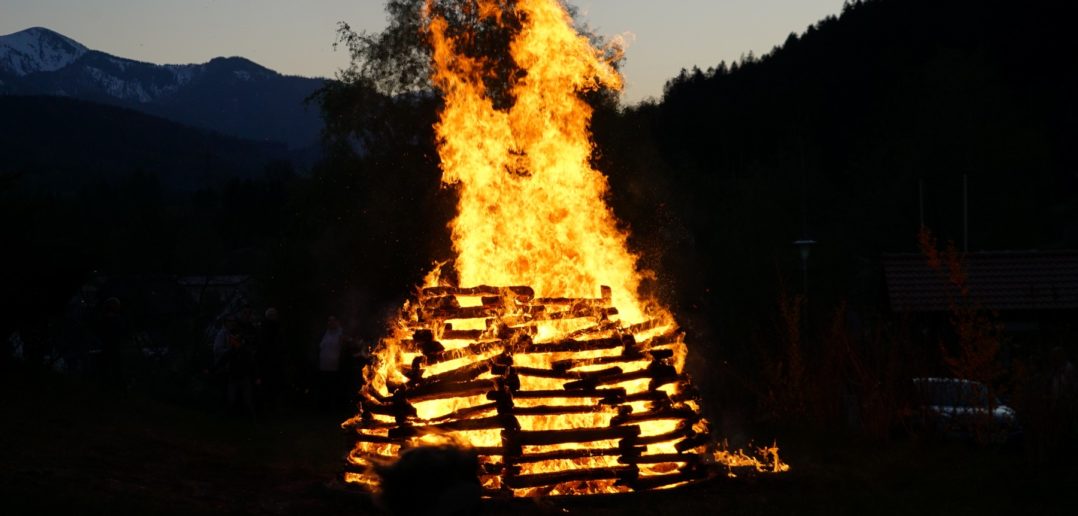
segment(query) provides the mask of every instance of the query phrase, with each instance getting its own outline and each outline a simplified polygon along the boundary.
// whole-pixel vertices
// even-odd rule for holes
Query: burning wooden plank
[[[603,481],[633,489],[650,489],[694,481],[707,473],[704,450],[710,443],[709,435],[694,428],[703,417],[687,403],[698,396],[686,377],[673,365],[683,335],[668,323],[655,318],[632,326],[614,321],[608,291],[601,299],[536,298],[530,288],[485,286],[466,289],[439,287],[424,289],[405,338],[399,341],[398,375],[362,390],[360,416],[344,424],[356,449],[352,456],[391,459],[393,450],[409,448],[429,438],[468,440],[482,434],[474,449],[481,459],[483,482],[509,490],[542,492]],[[536,343],[546,324],[578,328]],[[661,445],[678,453],[646,453],[649,445]],[[648,401],[646,409],[633,411],[632,403]],[[456,321],[480,319],[459,330]],[[351,473],[370,475],[357,465]],[[456,341],[449,350],[441,341]]]

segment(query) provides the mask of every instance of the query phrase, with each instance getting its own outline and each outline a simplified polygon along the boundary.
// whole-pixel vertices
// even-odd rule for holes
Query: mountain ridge
[[[283,75],[243,57],[216,57],[204,63],[184,64],[160,64],[138,61],[91,49],[74,40],[47,28],[34,27],[0,37],[0,95],[45,95],[69,97],[134,109],[195,127],[212,130],[228,136],[257,140],[282,142],[295,149],[309,147],[317,143],[323,125],[319,113],[306,105],[306,99],[323,86],[325,79]]]

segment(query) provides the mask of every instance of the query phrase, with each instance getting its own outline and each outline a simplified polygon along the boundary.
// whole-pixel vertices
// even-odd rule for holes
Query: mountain
[[[131,60],[90,49],[69,38],[48,29],[37,27],[0,37],[0,94],[63,96],[129,108],[221,134],[246,139],[283,142],[292,148],[310,147],[317,143],[322,124],[318,110],[313,106],[308,107],[304,101],[324,84],[323,79],[286,76],[239,57],[219,58],[200,64],[162,65]]]
[[[167,192],[187,192],[220,186],[232,179],[251,179],[263,177],[268,166],[288,160],[291,156],[283,144],[238,139],[187,126],[132,110],[69,98],[50,96],[29,97],[8,95],[0,98],[0,156],[5,156],[0,164],[1,190],[11,182],[23,189],[60,194],[74,193],[84,188],[117,183],[135,175],[151,176]]]
[[[86,47],[71,39],[45,28],[35,27],[20,32],[0,37],[0,72],[6,73],[19,77],[32,73],[54,71],[67,66],[89,51]]]

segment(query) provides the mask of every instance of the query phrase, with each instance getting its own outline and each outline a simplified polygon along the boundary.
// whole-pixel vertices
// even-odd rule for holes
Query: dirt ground
[[[0,379],[0,514],[65,514],[378,514],[370,498],[346,488],[336,481],[345,444],[335,415],[296,411],[255,423],[128,394],[116,395],[70,379],[15,371]],[[946,514],[950,516],[997,514],[1070,514],[1078,501],[1078,475],[1071,461],[1034,465],[1020,447],[988,450],[961,443],[928,443],[909,440],[882,445],[844,441],[833,436],[790,436],[780,443],[793,471],[778,478],[720,480],[676,490],[574,500],[486,502],[483,514],[614,514],[650,515],[673,514]]]

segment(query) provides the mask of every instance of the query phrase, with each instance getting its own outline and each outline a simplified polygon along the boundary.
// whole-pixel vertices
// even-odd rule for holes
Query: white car
[[[1016,412],[993,396],[986,385],[976,381],[953,378],[929,378],[913,378],[914,394],[920,422],[926,429],[950,438],[972,439],[995,444],[1005,443],[1021,434]]]

